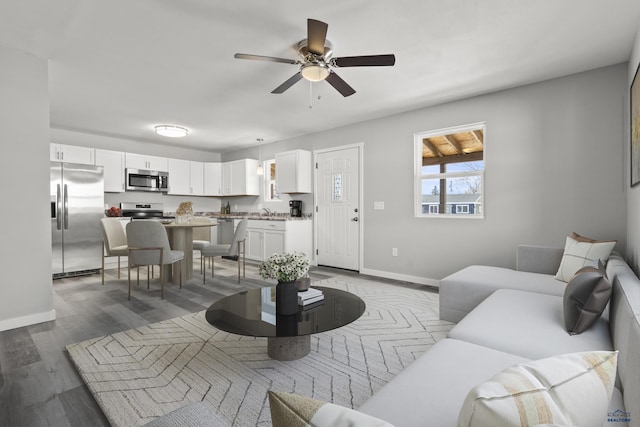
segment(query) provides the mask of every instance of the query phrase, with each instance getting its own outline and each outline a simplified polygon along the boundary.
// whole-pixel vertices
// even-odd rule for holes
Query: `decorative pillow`
[[[584,427],[601,427],[605,421],[615,381],[617,362],[617,352],[597,351],[561,355],[513,366],[503,371],[484,383],[478,385],[469,392],[463,404],[458,421],[458,426],[513,426],[518,427],[545,424],[574,425]]]
[[[321,427],[346,427],[350,426],[377,427],[394,427],[390,423],[345,407],[290,393],[269,391],[268,393],[273,427],[304,427],[308,426]]]
[[[581,268],[589,265],[593,266],[597,265],[597,261],[600,260],[604,263],[607,261],[617,241],[590,242],[579,241],[567,236],[564,251],[560,266],[555,278],[564,282],[568,282],[575,273]]]
[[[563,298],[563,313],[565,329],[572,335],[582,333],[594,324],[601,315],[605,308],[611,296],[612,286],[606,277],[604,266],[601,261],[598,261],[598,268],[590,267],[584,267],[577,271],[566,286]]]

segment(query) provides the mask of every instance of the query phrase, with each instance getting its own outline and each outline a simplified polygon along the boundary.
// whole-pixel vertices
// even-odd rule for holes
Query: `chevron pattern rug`
[[[343,289],[358,295],[366,302],[367,308],[362,317],[351,324],[332,331],[311,336],[311,354],[299,360],[287,362],[272,360],[267,356],[267,339],[239,336],[217,330],[207,323],[203,312],[193,314],[66,346],[67,350],[83,379],[113,426],[130,426],[141,425],[194,401],[203,401],[235,426],[271,426],[267,393],[269,389],[292,392],[356,409],[379,389],[446,334],[453,325],[438,319],[438,294],[429,291],[365,280],[340,277],[318,281],[314,285]]]

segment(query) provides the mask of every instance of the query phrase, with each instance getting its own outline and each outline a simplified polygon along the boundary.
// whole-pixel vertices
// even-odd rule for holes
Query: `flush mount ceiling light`
[[[177,138],[186,136],[190,132],[186,128],[178,126],[172,125],[158,125],[153,128],[157,134],[167,137]]]

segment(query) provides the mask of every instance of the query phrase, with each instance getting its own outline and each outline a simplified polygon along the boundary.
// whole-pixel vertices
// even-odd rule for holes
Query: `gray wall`
[[[0,180],[3,196],[3,207],[0,211],[0,222],[3,228],[0,252],[2,271],[0,306],[0,331],[55,318],[52,299],[51,258],[51,232],[49,214],[49,112],[47,61],[22,52],[0,46],[0,125],[2,129],[0,165]]]
[[[628,238],[627,251],[627,260],[637,273],[640,266],[640,184],[629,189],[627,200],[627,234]],[[625,122],[625,152],[624,169],[626,173],[625,177],[627,186],[629,186],[630,180],[630,141],[629,100],[627,95],[627,100],[625,104],[625,112],[624,116]],[[637,68],[640,63],[640,24],[633,49],[630,58],[628,66],[627,83],[627,94],[635,74]]]
[[[263,147],[262,158],[268,158],[271,153],[297,148],[312,150],[364,142],[364,271],[394,277],[439,279],[467,265],[479,263],[509,267],[515,266],[515,247],[521,243],[564,247],[565,237],[573,231],[596,238],[618,239],[617,250],[624,251],[626,244],[626,181],[623,168],[623,120],[627,75],[626,63],[614,66],[389,117],[284,141]],[[474,220],[413,218],[413,133],[476,122],[487,122],[486,143],[485,220]],[[224,154],[223,160],[257,156],[257,149]],[[373,201],[385,201],[385,211],[373,211]],[[398,248],[399,257],[391,257],[392,247]]]

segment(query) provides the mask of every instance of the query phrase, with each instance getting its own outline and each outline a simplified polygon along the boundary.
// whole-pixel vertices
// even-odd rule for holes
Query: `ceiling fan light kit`
[[[314,19],[307,19],[307,39],[298,42],[297,47],[301,60],[296,60],[258,55],[237,53],[233,56],[238,59],[246,59],[267,61],[281,63],[300,65],[300,70],[270,93],[281,94],[303,78],[311,82],[317,82],[325,80],[345,97],[355,94],[355,90],[336,74],[332,68],[347,67],[378,66],[394,66],[396,57],[392,54],[357,56],[333,58],[332,44],[326,38],[328,24]]]
[[[315,64],[311,63],[302,65],[300,70],[302,77],[309,81],[314,82],[318,82],[324,80],[329,76],[330,72],[329,67],[325,64]]]
[[[153,128],[157,134],[162,136],[176,138],[183,137],[189,134],[189,129],[180,126],[172,125],[158,125]]]

